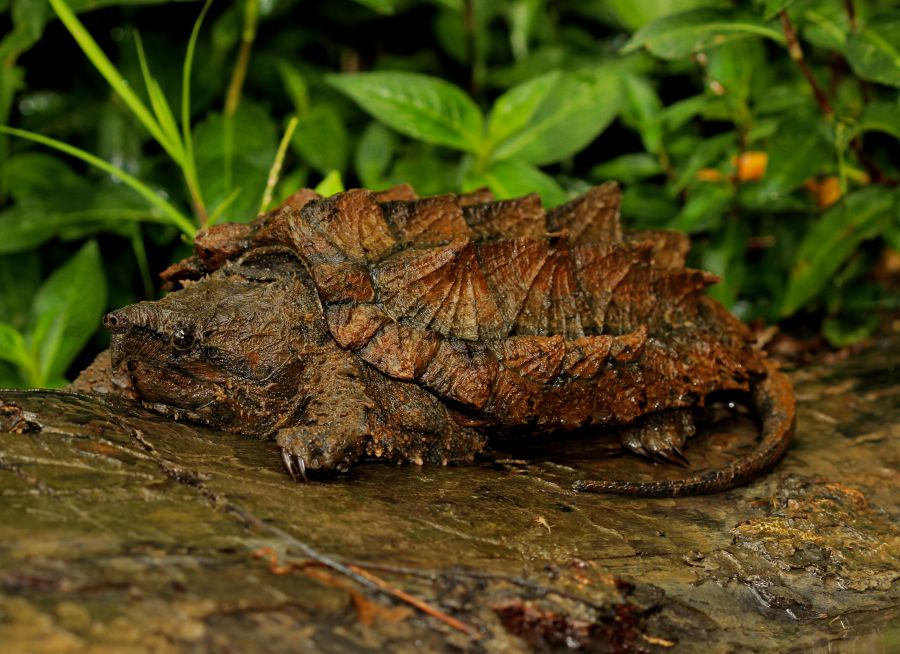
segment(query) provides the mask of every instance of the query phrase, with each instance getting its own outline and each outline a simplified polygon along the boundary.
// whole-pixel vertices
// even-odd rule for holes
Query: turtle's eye
[[[189,349],[194,343],[194,337],[192,333],[184,328],[180,327],[175,329],[172,335],[172,343],[176,349],[183,350]]]

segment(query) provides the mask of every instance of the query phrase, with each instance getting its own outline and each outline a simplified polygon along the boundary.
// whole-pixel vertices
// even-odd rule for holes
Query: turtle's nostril
[[[125,317],[121,311],[114,311],[105,315],[103,319],[103,325],[110,331],[114,333],[117,332],[122,331],[129,326],[129,322]]]

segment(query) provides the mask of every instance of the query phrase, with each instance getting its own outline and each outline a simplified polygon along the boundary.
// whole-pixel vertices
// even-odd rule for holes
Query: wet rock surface
[[[677,478],[686,472],[620,456],[607,439],[499,444],[476,464],[450,467],[364,464],[345,475],[298,486],[281,469],[274,444],[169,420],[121,399],[45,391],[0,391],[0,649],[12,652],[330,652],[403,651],[784,652],[828,645],[838,651],[898,651],[900,645],[900,340],[882,342],[847,362],[792,372],[799,402],[797,437],[777,469],[748,486],[714,496],[653,500],[574,493],[570,482],[584,476],[631,479]],[[714,467],[752,448],[756,427],[750,417],[724,417],[690,441],[691,470]]]

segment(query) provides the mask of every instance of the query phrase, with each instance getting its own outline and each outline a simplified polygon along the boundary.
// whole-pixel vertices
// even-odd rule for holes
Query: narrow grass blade
[[[156,79],[152,77],[146,58],[141,39],[139,34],[135,31],[134,36],[136,49],[147,92],[150,98],[152,107],[159,125],[169,142],[168,150],[176,152],[178,156],[175,161],[180,165],[184,165],[184,152],[181,140],[181,136],[170,108],[163,92]]]
[[[198,180],[193,150],[193,142],[191,128],[190,92],[192,68],[199,33],[206,14],[213,0],[206,1],[193,27],[186,51],[182,76],[182,103],[181,107],[182,139],[184,150],[184,161],[183,168],[185,177],[202,223],[205,219],[206,210]]]

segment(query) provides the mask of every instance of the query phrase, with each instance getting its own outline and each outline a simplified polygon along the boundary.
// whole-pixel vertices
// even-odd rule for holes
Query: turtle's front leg
[[[377,424],[378,414],[375,404],[369,396],[368,389],[358,362],[353,355],[335,348],[309,361],[299,394],[303,397],[293,414],[276,432],[275,439],[281,449],[282,459],[288,471],[295,480],[306,480],[307,471],[345,471],[362,456]]]
[[[621,443],[624,448],[634,453],[658,462],[666,462],[684,466],[690,464],[682,452],[682,448],[687,438],[694,435],[696,430],[691,409],[675,409],[648,415],[635,426],[624,429],[621,436]]]

